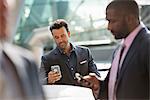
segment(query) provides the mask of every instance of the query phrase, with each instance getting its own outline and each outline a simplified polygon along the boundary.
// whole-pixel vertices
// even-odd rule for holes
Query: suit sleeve
[[[108,100],[108,85],[109,73],[108,73],[105,79],[106,80],[100,81],[100,89],[98,98],[101,100]]]
[[[97,67],[94,61],[90,50],[88,49],[87,48],[88,52],[88,55],[89,59],[88,63],[89,67],[87,68],[89,68],[89,72],[95,73],[96,75],[100,77],[100,75],[97,69]]]
[[[50,71],[48,67],[49,63],[48,65],[48,61],[46,57],[44,56],[42,56],[41,59],[41,65],[39,75],[40,79],[40,83],[44,85],[46,85],[48,80],[47,81],[48,77],[47,79],[48,75],[49,70]]]

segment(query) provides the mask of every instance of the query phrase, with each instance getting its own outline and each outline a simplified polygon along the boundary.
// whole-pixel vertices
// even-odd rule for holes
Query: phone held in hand
[[[83,76],[78,73],[75,73],[75,78],[79,81],[83,80]]]
[[[59,65],[53,65],[52,67],[51,65],[51,70],[60,74],[61,74],[60,67]]]
[[[78,81],[81,85],[86,87],[90,87],[90,83],[91,84],[89,81],[85,80],[81,74],[77,73],[75,73],[75,76]]]

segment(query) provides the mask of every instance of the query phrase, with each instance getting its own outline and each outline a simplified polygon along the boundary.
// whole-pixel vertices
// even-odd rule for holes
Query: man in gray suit
[[[79,74],[81,75],[80,79],[83,76],[91,76],[88,74],[93,73],[94,73],[95,76],[93,77],[100,77],[99,72],[98,74],[97,68],[94,62],[90,51],[87,47],[77,46],[76,46],[69,42],[70,33],[67,22],[66,21],[62,19],[57,19],[59,20],[54,21],[52,25],[50,26],[50,30],[55,41],[57,45],[57,47],[51,51],[42,56],[42,61],[41,70],[40,68],[41,75],[45,75],[45,77],[41,79],[46,82],[43,83],[48,84],[58,84],[77,85],[81,85],[77,80],[76,74],[78,73],[79,76]],[[58,73],[57,71],[53,70],[53,67],[56,67],[56,65],[60,68],[60,72]],[[93,87],[92,83],[89,87]],[[98,81],[99,80],[95,81],[98,82]],[[98,88],[97,86],[96,89]]]
[[[14,22],[12,27],[10,27],[10,19],[13,21],[16,21],[18,14],[19,10],[17,13],[13,12],[11,12],[11,10],[15,11],[20,9],[15,9],[16,6],[23,6],[19,4],[22,4],[23,1],[19,0],[14,0],[10,2],[10,0],[1,0],[0,3],[0,68],[1,80],[0,84],[1,86],[0,93],[0,99],[3,100],[44,100],[44,96],[42,88],[39,82],[37,67],[31,53],[29,51],[17,46],[13,45],[6,40],[9,40],[11,37],[11,35],[9,30],[7,29],[13,29],[15,25],[16,27],[16,22]],[[18,5],[15,6],[11,4],[18,4]],[[14,17],[14,15],[12,14],[16,14],[16,17]],[[13,15],[11,18],[10,17],[10,15]]]
[[[150,65],[150,31],[140,22],[139,15],[139,9],[137,3],[133,0],[114,0],[107,6],[106,11],[106,20],[108,20],[108,30],[110,30],[116,39],[122,39],[122,42],[125,47],[123,51],[121,57],[121,49],[119,53],[119,48],[115,51],[111,69],[110,70],[104,82],[101,82],[101,90],[100,95],[101,99],[118,100],[149,100],[149,93]],[[120,57],[119,59],[119,55],[120,53]]]

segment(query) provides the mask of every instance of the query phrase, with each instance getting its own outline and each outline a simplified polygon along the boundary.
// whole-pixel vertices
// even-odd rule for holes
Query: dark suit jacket
[[[61,54],[59,49],[58,48],[57,46],[55,49],[49,52],[43,56],[42,57],[42,62],[40,70],[41,79],[43,84],[47,84],[47,82],[46,78],[44,80],[44,77],[48,77],[48,73],[51,69],[51,66],[54,65],[59,65],[60,67],[61,72],[62,76],[62,77],[58,82],[57,80],[56,84],[62,84],[73,85],[77,85],[77,81],[75,79],[74,73],[72,73],[72,72],[67,64],[62,58],[62,54]],[[88,75],[91,72],[93,72],[97,74],[98,76],[99,74],[97,70],[97,68],[94,62],[91,54],[88,48],[79,46],[74,46],[75,53],[77,58],[77,60],[76,65],[77,63],[76,69],[78,69],[74,72],[77,72],[84,76],[84,75]],[[82,65],[81,62],[84,62]],[[46,75],[44,76],[42,75]],[[45,80],[45,83],[44,81]]]
[[[116,89],[115,87],[116,92],[116,96],[117,100],[121,99],[122,100],[128,99],[132,100],[135,99],[142,100],[149,99],[149,88],[150,72],[150,30],[149,32],[146,28],[142,28],[138,34],[133,41],[125,58],[122,65],[120,73],[116,82]],[[102,88],[101,87],[100,97],[106,99],[108,96],[108,86],[109,74],[108,74],[104,82],[101,82]]]
[[[26,99],[27,100],[43,100],[45,99],[43,91],[41,86],[39,80],[38,74],[37,67],[34,60],[33,59],[33,55],[32,57],[29,51],[19,47],[14,46],[10,44],[5,43],[4,48],[3,47],[5,54],[6,55],[7,55],[9,59],[12,63],[16,69],[17,73],[19,77],[20,83],[19,83],[22,89],[23,94],[24,92],[24,96]],[[22,100],[21,97],[20,100]],[[15,93],[15,90],[14,91]],[[23,99],[24,100],[24,97]]]

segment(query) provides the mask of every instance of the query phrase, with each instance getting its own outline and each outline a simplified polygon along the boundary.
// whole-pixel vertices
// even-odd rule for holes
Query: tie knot
[[[122,48],[125,48],[126,46],[125,41],[123,39],[120,44],[121,49]]]
[[[122,45],[121,43],[121,47],[124,48],[127,46],[123,43]]]

